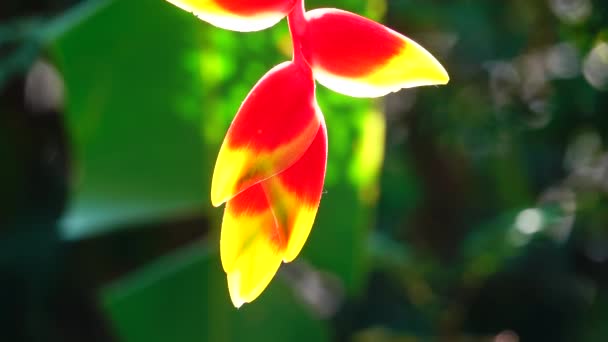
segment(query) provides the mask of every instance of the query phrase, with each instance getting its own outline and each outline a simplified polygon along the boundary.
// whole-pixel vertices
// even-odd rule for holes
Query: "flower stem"
[[[302,39],[305,33],[306,25],[306,20],[304,14],[304,0],[296,0],[296,3],[293,9],[288,16],[288,23],[293,45],[293,62],[297,64],[306,63],[302,51]]]

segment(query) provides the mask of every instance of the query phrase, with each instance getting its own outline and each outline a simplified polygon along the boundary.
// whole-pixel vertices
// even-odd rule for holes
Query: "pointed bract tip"
[[[406,37],[402,37],[406,40],[406,46],[404,50],[401,54],[401,58],[397,60],[405,65],[409,62],[414,68],[418,69],[416,73],[409,71],[413,74],[417,74],[417,76],[421,81],[422,85],[443,85],[448,83],[450,78],[447,71],[439,61],[427,50],[419,44],[412,40]]]
[[[235,308],[239,309],[246,301],[241,298],[239,294],[240,290],[240,272],[236,271],[228,274],[227,275],[229,294],[232,303]]]

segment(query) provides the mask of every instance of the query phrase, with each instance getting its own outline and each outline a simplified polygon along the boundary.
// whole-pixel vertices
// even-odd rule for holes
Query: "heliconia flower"
[[[311,230],[320,202],[327,160],[327,136],[325,122],[315,98],[315,79],[332,90],[355,97],[376,97],[405,88],[424,85],[445,84],[449,79],[447,72],[433,56],[412,40],[380,24],[352,13],[335,9],[320,9],[304,12],[303,0],[261,0],[257,1],[229,0],[167,0],[217,26],[233,30],[250,31],[269,27],[287,15],[294,51],[293,61],[277,65],[262,77],[247,96],[229,128],[218,155],[211,184],[211,202],[216,207],[226,202],[220,240],[220,252],[232,302],[237,307],[258,297],[273,278],[282,262],[290,262],[299,254]]]
[[[239,306],[256,298],[268,284],[283,261],[288,262],[294,259],[302,248],[311,230],[321,196],[327,156],[327,139],[324,119],[315,101],[313,80],[310,67],[292,62],[285,62],[272,69],[254,87],[243,103],[231,125],[219,153],[212,182],[212,203],[217,206],[227,201],[221,232],[220,246],[222,265],[227,274],[230,295],[235,306]]]
[[[273,26],[288,14],[291,10],[296,2],[296,0],[166,0],[169,2],[189,12],[191,12],[201,19],[210,23],[215,26],[225,29],[244,32],[257,31]]]

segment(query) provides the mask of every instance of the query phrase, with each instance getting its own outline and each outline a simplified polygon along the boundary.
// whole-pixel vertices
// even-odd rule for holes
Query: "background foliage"
[[[231,307],[217,252],[221,209],[211,208],[208,198],[211,171],[222,136],[248,90],[272,66],[289,58],[289,39],[285,22],[264,32],[242,34],[216,29],[163,1],[139,0],[49,0],[0,3],[0,309],[0,341],[324,341],[415,341],[419,340],[476,341],[600,341],[608,338],[608,217],[606,213],[608,178],[607,130],[608,86],[608,4],[600,0],[478,1],[355,0],[307,1],[307,7],[339,7],[376,19],[422,43],[442,61],[452,78],[448,86],[404,90],[380,101],[346,98],[319,86],[316,91],[328,125],[330,144],[326,190],[313,232],[298,262],[284,266],[267,291],[254,303],[237,311]]]

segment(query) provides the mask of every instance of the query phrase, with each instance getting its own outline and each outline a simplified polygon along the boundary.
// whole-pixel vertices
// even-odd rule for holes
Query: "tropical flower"
[[[355,97],[379,97],[403,88],[447,83],[449,79],[446,71],[434,57],[414,41],[376,22],[346,11],[326,8],[305,12],[303,0],[167,0],[220,28],[238,31],[256,31],[272,26],[287,16],[293,44],[293,60],[276,65],[255,85],[242,104],[225,137],[216,162],[211,188],[211,200],[214,207],[226,203],[220,239],[220,251],[223,268],[227,275],[230,297],[236,308],[257,298],[273,278],[282,262],[290,262],[299,254],[311,230],[321,198],[327,158],[327,136],[325,122],[315,98],[315,80],[336,92]]]

